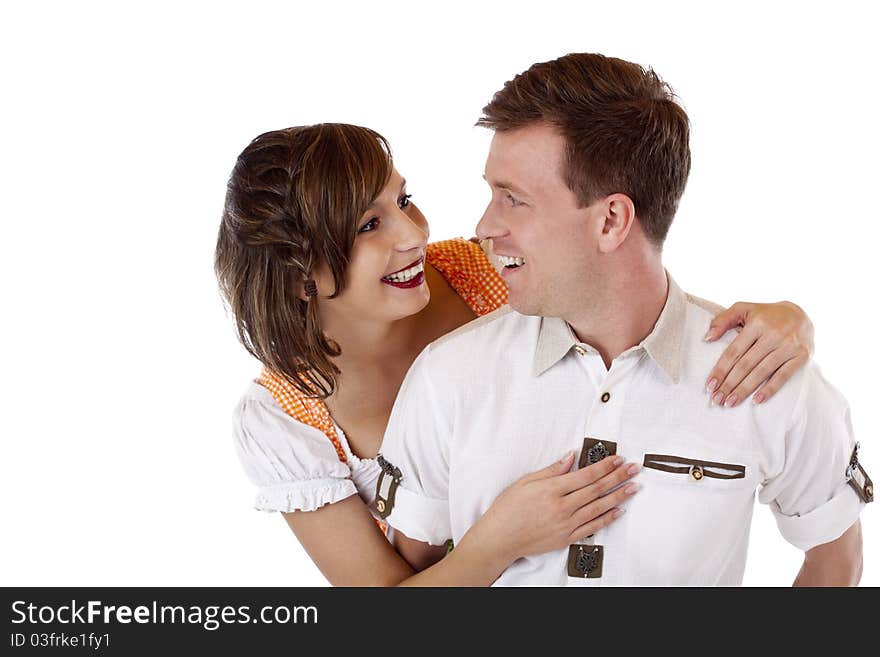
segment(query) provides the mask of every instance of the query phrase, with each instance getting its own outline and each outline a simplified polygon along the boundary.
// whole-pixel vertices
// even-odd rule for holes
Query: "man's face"
[[[501,272],[510,289],[509,304],[521,314],[565,317],[568,310],[584,306],[583,290],[588,289],[596,271],[595,244],[591,244],[589,228],[591,207],[580,208],[575,195],[567,186],[562,178],[565,140],[555,129],[545,124],[535,124],[514,130],[495,133],[485,167],[485,178],[492,191],[492,198],[477,227],[477,235],[483,239],[491,238],[495,254],[504,266]]]

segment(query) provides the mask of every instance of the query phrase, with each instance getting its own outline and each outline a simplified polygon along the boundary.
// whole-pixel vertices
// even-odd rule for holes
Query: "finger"
[[[610,494],[602,497],[587,505],[577,510],[572,517],[575,527],[579,528],[583,527],[587,527],[594,521],[612,509],[618,507],[631,497],[638,491],[640,487],[638,483],[632,482]]]
[[[758,340],[758,330],[754,327],[746,326],[739,334],[734,341],[729,344],[713,368],[707,380],[707,388],[711,393],[715,393],[720,383],[725,380],[732,369],[741,356]]]
[[[624,509],[615,507],[579,526],[568,536],[568,543],[574,543],[586,539],[609,525],[624,514]]]
[[[564,495],[583,488],[599,480],[603,477],[612,472],[623,464],[624,460],[620,455],[610,456],[588,466],[576,470],[557,478],[559,486],[558,491]]]
[[[725,398],[724,403],[725,407],[732,408],[753,393],[762,383],[770,378],[780,367],[795,356],[787,354],[780,348],[772,351],[766,356],[761,361]]]
[[[761,337],[739,359],[723,381],[721,381],[712,397],[712,402],[719,405],[724,403],[728,397],[754,369],[760,365],[768,355],[774,351],[774,347],[771,341]],[[768,377],[775,370],[767,372]]]
[[[572,492],[564,498],[564,503],[568,509],[574,510],[580,508],[605,495],[610,491],[630,479],[639,472],[640,466],[634,462],[623,467],[619,467],[592,484]]]
[[[528,474],[520,478],[520,482],[526,482],[558,476],[567,473],[570,469],[574,459],[575,450],[570,450],[559,460],[540,470]]]
[[[807,363],[809,359],[805,354],[794,358],[784,363],[764,385],[760,389],[753,399],[756,404],[762,403],[771,397],[802,367]]]
[[[729,330],[735,327],[744,325],[747,316],[752,304],[744,302],[737,302],[727,309],[719,313],[714,317],[704,338],[707,342],[716,340]]]

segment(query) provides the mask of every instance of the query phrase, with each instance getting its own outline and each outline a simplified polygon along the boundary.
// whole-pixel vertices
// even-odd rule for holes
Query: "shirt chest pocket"
[[[755,479],[753,464],[746,458],[739,458],[730,453],[720,456],[696,449],[666,451],[662,453],[644,452],[642,460],[642,469],[637,478],[643,489],[632,500],[633,511],[656,532],[655,536],[670,535],[706,540],[705,533],[715,534],[720,526],[735,520],[742,521],[750,517],[754,501]]]
[[[733,462],[720,461],[697,457],[668,454],[644,453],[642,465],[646,472],[660,473],[653,475],[659,483],[688,486],[696,493],[702,488],[735,490],[749,483],[746,476],[748,467],[743,461]]]
[[[691,445],[661,451],[644,451],[641,461],[642,469],[637,477],[642,489],[630,500],[626,516],[628,549],[638,556],[630,574],[637,581],[644,583],[711,583],[718,579],[718,563],[744,554],[748,541],[749,527],[754,501],[756,470],[753,461],[734,450],[712,449],[703,445]]]

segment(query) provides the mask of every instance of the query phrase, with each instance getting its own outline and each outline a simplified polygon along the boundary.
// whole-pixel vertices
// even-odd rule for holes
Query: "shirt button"
[[[602,403],[607,403],[610,399],[610,393],[606,392],[602,394],[601,399]]]
[[[582,347],[579,345],[574,345],[573,349],[580,355],[582,356],[586,354],[586,350]]]

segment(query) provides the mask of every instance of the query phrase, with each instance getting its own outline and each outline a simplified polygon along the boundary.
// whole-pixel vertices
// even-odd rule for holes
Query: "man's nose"
[[[493,202],[490,201],[476,227],[476,236],[482,240],[487,239],[496,238],[502,235],[504,231],[495,211]]]

